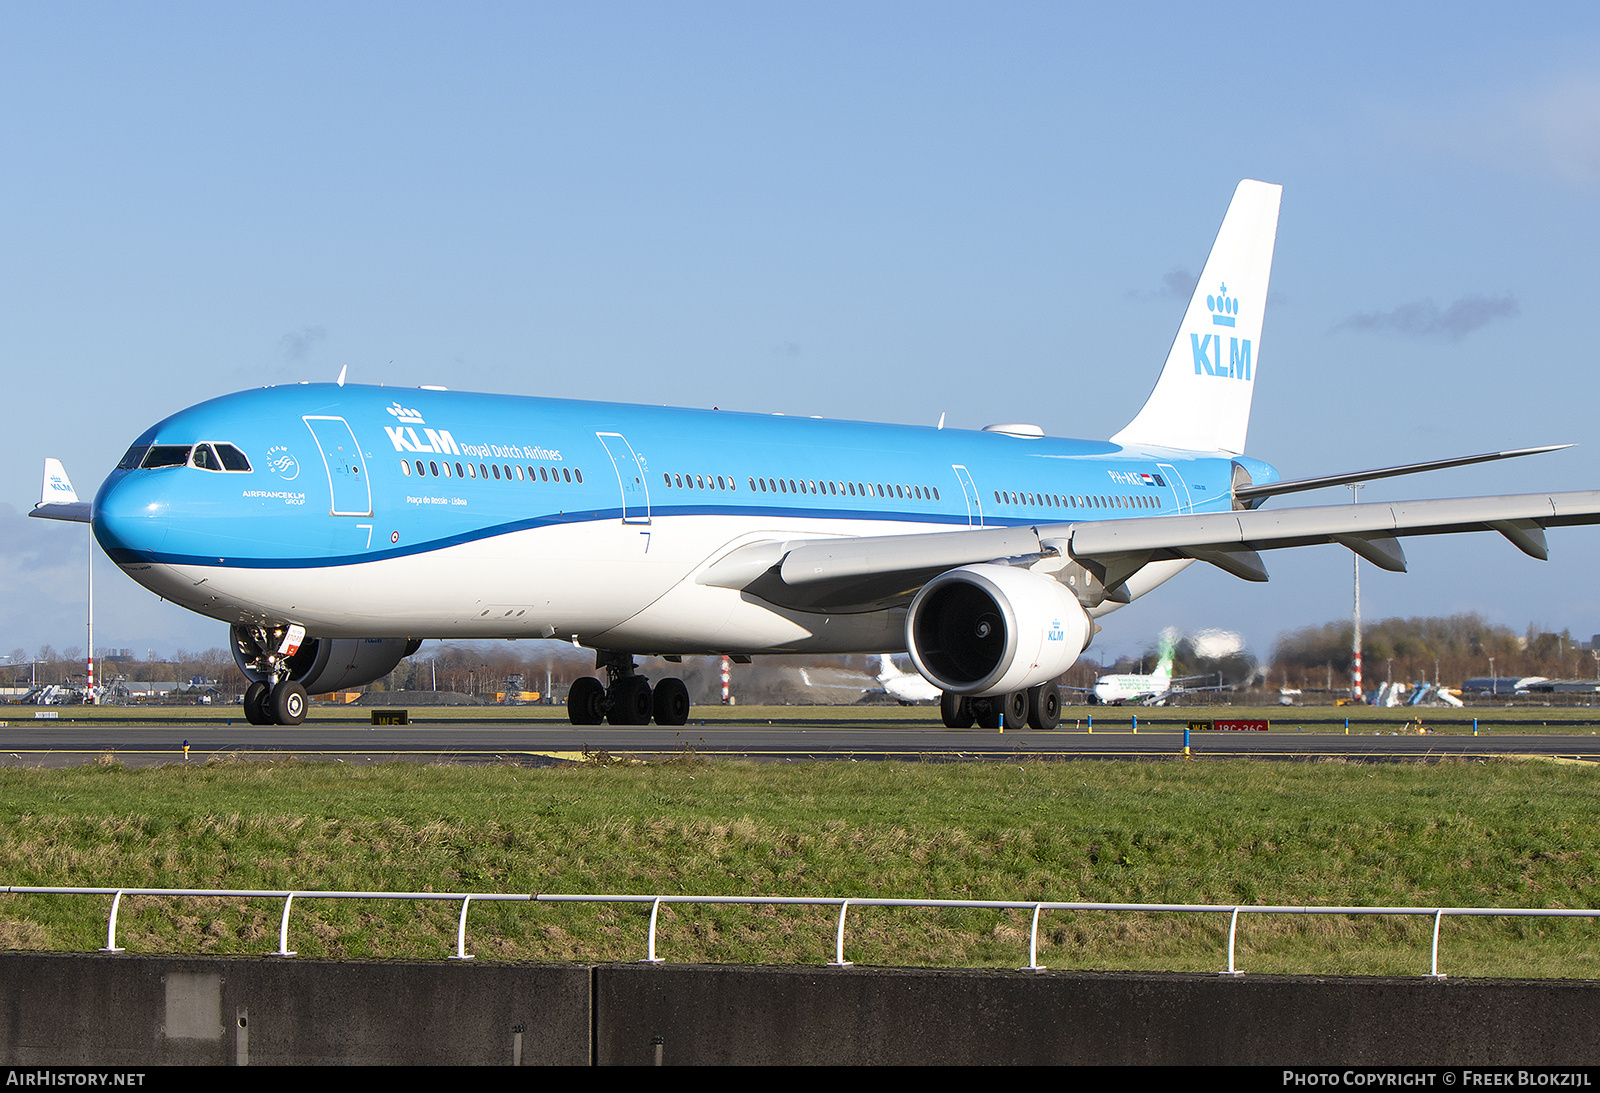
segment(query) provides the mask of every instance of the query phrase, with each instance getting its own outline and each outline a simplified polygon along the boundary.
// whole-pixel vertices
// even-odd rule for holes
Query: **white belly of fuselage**
[[[739,590],[697,584],[694,577],[733,549],[756,542],[949,530],[948,525],[798,518],[778,525],[769,518],[714,515],[657,517],[650,524],[590,523],[540,527],[401,557],[320,567],[266,568],[134,563],[122,568],[157,595],[228,623],[301,623],[313,637],[508,638],[553,637],[626,652],[652,653],[767,652],[878,652],[904,649],[903,609],[847,614],[815,614],[779,608]]]

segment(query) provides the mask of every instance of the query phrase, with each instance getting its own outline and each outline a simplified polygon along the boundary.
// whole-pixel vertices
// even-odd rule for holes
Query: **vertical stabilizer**
[[[1158,638],[1158,662],[1153,676],[1160,680],[1170,680],[1174,663],[1177,633],[1175,629],[1169,627],[1161,632]]]
[[[1111,438],[1113,443],[1239,454],[1244,451],[1254,382],[1260,357],[1260,343],[1282,188],[1278,185],[1244,179],[1237,188],[1153,393],[1133,421]]]

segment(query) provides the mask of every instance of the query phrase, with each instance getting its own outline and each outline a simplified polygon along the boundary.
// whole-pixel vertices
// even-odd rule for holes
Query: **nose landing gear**
[[[247,686],[241,703],[249,724],[300,725],[305,719],[308,701],[307,693],[303,686],[289,678],[289,662],[304,636],[303,628],[295,626],[270,630],[260,627],[235,626],[232,631],[238,660],[260,676]]]

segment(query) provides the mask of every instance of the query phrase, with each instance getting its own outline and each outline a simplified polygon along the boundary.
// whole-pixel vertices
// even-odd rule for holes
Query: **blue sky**
[[[26,520],[45,455],[59,456],[87,495],[141,429],[182,406],[241,387],[337,376],[379,382],[914,422],[1035,421],[1051,433],[1104,438],[1130,419],[1151,387],[1184,305],[1169,286],[1198,271],[1237,180],[1248,175],[1286,186],[1249,450],[1291,477],[1553,441],[1582,446],[1534,460],[1370,486],[1363,499],[1599,487],[1592,322],[1600,292],[1600,13],[1590,5],[1135,5],[876,3],[311,4],[0,3],[0,354],[11,407],[0,439],[0,651],[83,645],[84,529]],[[1363,570],[1366,616],[1480,613],[1499,623],[1600,633],[1600,529],[1552,532],[1552,562],[1536,564],[1493,535],[1413,542],[1407,576]],[[1278,632],[1349,612],[1349,553],[1330,547],[1269,555],[1272,583],[1254,587],[1201,567],[1109,620],[1095,654],[1142,649],[1164,625],[1237,629],[1264,656]],[[165,652],[224,644],[222,626],[159,603],[99,559],[96,644]]]

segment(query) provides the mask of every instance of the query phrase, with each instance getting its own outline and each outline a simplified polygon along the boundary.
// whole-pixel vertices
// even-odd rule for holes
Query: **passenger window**
[[[401,464],[403,473],[406,477],[412,475],[410,462],[403,459]]]
[[[429,466],[433,477],[439,477],[439,472],[437,462],[430,461]]]
[[[418,460],[415,463],[417,476],[421,477],[425,475],[425,473],[422,461]]]

